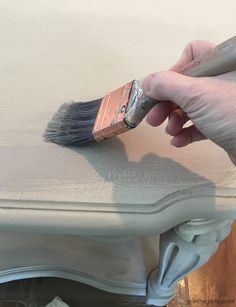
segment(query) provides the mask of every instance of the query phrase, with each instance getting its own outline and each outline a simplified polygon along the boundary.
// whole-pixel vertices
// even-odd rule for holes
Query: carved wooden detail
[[[214,254],[218,247],[220,241],[224,239],[230,233],[232,221],[193,220],[179,225],[162,234],[160,240],[160,264],[159,269],[153,271],[149,277],[148,288],[147,303],[152,305],[161,306],[166,304],[175,296],[177,283],[180,280],[189,273],[203,265]]]

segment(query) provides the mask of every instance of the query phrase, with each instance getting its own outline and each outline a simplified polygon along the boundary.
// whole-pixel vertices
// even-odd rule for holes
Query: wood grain
[[[235,270],[236,248],[236,221],[233,225],[231,234],[221,243],[219,248],[213,257],[202,267],[188,276],[187,280],[182,281],[183,287],[178,289],[178,292],[175,300],[173,300],[169,306],[182,306],[182,300],[189,300],[190,304],[184,304],[183,306],[199,307],[206,306],[210,306],[215,307],[220,306],[227,307],[236,306],[236,277]],[[185,292],[182,291],[184,287]]]

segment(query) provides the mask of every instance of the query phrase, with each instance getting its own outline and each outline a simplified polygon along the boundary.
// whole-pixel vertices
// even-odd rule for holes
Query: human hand
[[[213,44],[203,41],[194,41],[186,47],[180,60],[169,71],[152,74],[145,78],[142,85],[145,94],[162,102],[153,107],[147,117],[147,122],[153,126],[157,126],[163,123],[168,116],[168,123],[165,131],[172,136],[172,144],[177,147],[183,147],[193,142],[203,140],[208,138],[226,150],[232,160],[236,165],[236,71],[213,77],[196,78],[184,76],[177,73],[184,65],[213,48]],[[192,123],[192,126],[183,127],[190,119]]]

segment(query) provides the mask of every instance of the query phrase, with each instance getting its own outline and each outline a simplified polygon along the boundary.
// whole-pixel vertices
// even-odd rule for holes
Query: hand
[[[156,105],[149,113],[147,117],[147,122],[153,126],[157,126],[163,123],[168,116],[168,123],[165,131],[173,137],[171,143],[177,147],[182,147],[194,142],[206,139],[208,138],[226,150],[232,160],[236,165],[236,71],[214,77],[194,78],[181,75],[176,72],[184,65],[213,48],[213,44],[203,41],[194,41],[186,47],[180,60],[172,67],[170,71],[152,74],[145,78],[142,84],[142,88],[147,95],[158,100],[164,101]],[[189,120],[192,122],[192,126],[183,127]]]

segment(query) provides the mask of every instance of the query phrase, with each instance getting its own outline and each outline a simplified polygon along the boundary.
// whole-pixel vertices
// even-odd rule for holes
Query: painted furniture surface
[[[134,130],[106,142],[85,147],[63,147],[43,142],[42,134],[48,122],[61,103],[68,101],[89,100],[100,97],[130,80],[141,77],[153,71],[168,69],[177,59],[186,43],[198,37],[218,43],[235,34],[233,30],[235,1],[227,1],[222,15],[222,4],[203,0],[193,9],[191,1],[179,1],[177,5],[170,1],[113,1],[38,1],[11,1],[1,0],[0,5],[0,88],[0,231],[0,281],[37,276],[58,276],[78,280],[111,292],[146,295],[149,272],[155,270],[146,303],[158,304],[167,302],[174,294],[175,282],[183,275],[205,262],[216,249],[218,242],[228,234],[231,222],[236,216],[236,170],[222,149],[208,141],[191,145],[181,150],[173,148],[169,143],[170,139],[164,132],[165,126],[154,129],[144,123]],[[176,262],[182,263],[196,248],[199,261],[191,263],[180,272],[176,272],[176,263],[167,275],[176,277],[170,282],[162,280],[159,273],[167,270],[165,262],[171,252],[173,260],[176,245],[183,252]],[[161,234],[161,257],[159,262],[159,234]],[[206,9],[203,16],[201,5]],[[219,30],[219,15],[221,19],[221,25]]]

